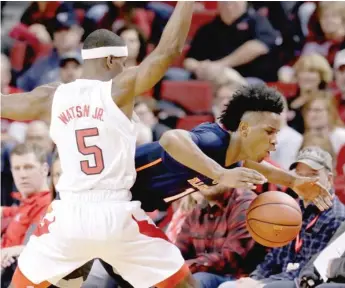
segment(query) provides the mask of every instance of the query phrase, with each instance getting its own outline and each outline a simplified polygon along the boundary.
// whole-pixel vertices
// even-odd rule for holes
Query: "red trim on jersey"
[[[12,286],[10,287],[19,288],[29,287],[40,288],[45,288],[50,286],[52,284],[47,281],[42,282],[38,284],[36,284],[32,282],[20,271],[19,267],[17,267],[14,273],[12,280]]]
[[[168,278],[159,283],[155,285],[154,286],[158,288],[168,288],[175,287],[179,284],[191,273],[189,269],[187,264],[185,263],[177,272]]]

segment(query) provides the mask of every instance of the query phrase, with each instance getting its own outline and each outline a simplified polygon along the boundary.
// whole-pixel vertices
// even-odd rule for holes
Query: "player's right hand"
[[[256,189],[256,185],[261,184],[267,183],[267,179],[261,174],[255,170],[254,170],[247,168],[241,167],[237,167],[239,168],[229,169],[225,169],[220,177],[218,181],[219,183],[228,187],[235,188]]]

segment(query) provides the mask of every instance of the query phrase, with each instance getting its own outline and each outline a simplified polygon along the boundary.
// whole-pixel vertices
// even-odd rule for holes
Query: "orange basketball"
[[[275,191],[271,191],[259,195],[251,204],[247,211],[246,220],[248,230],[255,241],[267,247],[279,247],[287,245],[291,241],[297,237],[302,225],[302,213],[298,204],[294,199],[285,193]]]

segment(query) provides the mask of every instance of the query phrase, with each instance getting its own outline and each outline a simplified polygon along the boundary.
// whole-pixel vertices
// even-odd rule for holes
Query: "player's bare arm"
[[[171,130],[163,134],[159,142],[166,152],[177,161],[189,168],[198,172],[219,183],[232,188],[245,188],[254,189],[256,184],[262,184],[267,181],[261,174],[254,170],[245,168],[225,169],[211,158],[204,154],[200,148],[196,145],[187,131],[175,129],[177,130]]]
[[[42,85],[29,92],[23,93],[18,93],[6,95],[1,94],[1,117],[17,121],[35,120],[39,120],[50,121],[51,106],[54,93],[56,89],[61,83],[52,83],[50,84]]]
[[[189,31],[192,15],[193,13],[194,1],[179,1],[164,30],[159,43],[152,53],[147,57],[144,60],[139,66],[127,69],[116,77],[113,82],[114,87],[113,91],[115,92],[114,99],[117,105],[121,107],[132,103],[134,97],[139,95],[151,89],[163,76],[176,57],[181,54]]]
[[[292,189],[302,198],[307,201],[311,201],[322,211],[332,206],[332,197],[325,187],[324,187],[319,183],[317,178],[305,177],[300,177],[295,174],[276,167],[265,161],[263,161],[260,163],[252,161],[245,161],[244,166],[251,169],[254,169],[262,174],[267,178],[270,183],[282,185],[288,187]]]

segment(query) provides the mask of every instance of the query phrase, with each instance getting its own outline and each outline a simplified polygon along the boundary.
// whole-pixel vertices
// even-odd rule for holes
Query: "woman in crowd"
[[[322,1],[317,3],[317,8],[314,15],[311,19],[309,25],[309,32],[306,43],[302,51],[302,55],[313,53],[317,53],[326,57],[329,63],[333,65],[335,55],[337,51],[345,48],[345,2],[341,1],[337,2],[333,1]]]
[[[146,40],[143,34],[139,28],[137,26],[133,25],[126,25],[121,28],[116,32],[119,36],[123,38],[128,48],[128,56],[126,60],[126,67],[131,67],[140,64],[145,57],[146,56],[147,44]]]
[[[289,113],[288,125],[303,134],[304,130],[304,123],[301,110],[306,103],[310,100],[320,91],[324,91],[328,88],[328,84],[332,81],[333,76],[331,67],[325,58],[318,54],[311,54],[299,58],[294,67],[298,88],[297,94],[295,96],[288,99]]]
[[[305,126],[305,131],[312,134],[319,135],[324,138],[330,140],[335,156],[339,153],[340,148],[345,144],[345,128],[337,112],[337,110],[333,100],[327,93],[321,93],[314,98],[309,100],[304,106],[303,111],[303,115]]]

